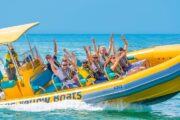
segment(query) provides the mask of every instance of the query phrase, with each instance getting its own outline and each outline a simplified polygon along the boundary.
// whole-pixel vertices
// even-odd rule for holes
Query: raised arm
[[[97,50],[96,43],[94,38],[92,38],[92,40],[94,48],[95,53],[97,54],[98,51]]]
[[[78,68],[77,63],[76,56],[74,56],[75,54],[73,52],[73,59],[70,60],[67,55],[64,55],[64,57],[72,66],[73,64],[73,66],[77,71]]]
[[[97,54],[99,58],[100,56],[100,45],[98,45],[98,49],[96,54]]]
[[[50,60],[48,60],[51,66],[51,68],[53,72],[53,73],[57,75],[58,74],[58,70],[56,68],[52,59]]]
[[[90,57],[92,56],[91,46],[89,44],[88,48],[88,52]]]
[[[112,33],[110,39],[109,47],[107,52],[108,54],[109,56],[113,47],[112,42],[113,44],[114,33]]]
[[[86,57],[89,62],[90,64],[91,62],[90,56],[86,47],[87,46],[83,46],[84,49],[86,54]]]
[[[54,41],[54,56],[58,55],[57,54],[57,47],[56,40],[55,37],[53,43]]]
[[[122,34],[122,39],[125,44],[124,50],[125,50],[127,54],[128,51],[128,43],[124,36],[124,34]]]
[[[65,47],[63,50],[66,55],[70,58],[71,58],[71,55],[66,49]]]
[[[117,56],[116,51],[116,50],[113,39],[112,40],[112,46],[114,55]]]
[[[77,60],[76,56],[74,52],[71,52],[72,60],[75,65],[76,67],[77,65]]]
[[[121,60],[126,53],[124,52],[119,56],[117,57],[119,58],[117,58],[115,63],[111,66],[111,69],[114,71],[118,65],[120,60]]]

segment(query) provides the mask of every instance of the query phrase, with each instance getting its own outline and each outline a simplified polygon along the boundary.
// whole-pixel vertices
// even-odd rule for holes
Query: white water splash
[[[42,102],[38,103],[26,104],[22,104],[7,106],[8,105],[0,106],[0,109],[4,109],[2,108],[9,109],[15,111],[21,111],[36,112],[47,111],[51,111],[59,109],[66,110],[66,109],[81,110],[86,110],[95,111],[104,110],[100,107],[96,107],[89,104],[87,104],[81,101],[75,100],[68,100],[64,101],[49,103],[44,103]]]
[[[128,110],[133,111],[131,110],[138,112],[147,111],[147,105],[146,107],[141,105],[130,105],[122,103],[110,104],[106,102],[95,104],[88,104],[79,100],[67,100],[63,101],[50,103],[45,103],[41,102],[39,103],[25,104],[21,104],[8,106],[6,105],[0,106],[0,109],[7,109],[15,111],[19,111],[34,112],[50,111],[59,110],[78,110],[83,111],[81,110],[90,111],[97,111],[110,110],[114,110],[119,111]]]

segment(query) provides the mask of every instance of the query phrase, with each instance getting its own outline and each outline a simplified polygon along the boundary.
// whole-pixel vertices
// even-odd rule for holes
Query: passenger
[[[73,72],[71,68],[70,70],[70,68],[67,61],[65,62],[64,60],[61,65],[62,65],[62,67],[63,75],[66,76],[65,80],[69,86],[71,88],[78,87],[77,84],[77,79],[76,76],[77,78],[76,73],[74,70]]]
[[[52,70],[55,75],[59,77],[60,80],[63,84],[62,89],[69,88],[73,88],[78,86],[72,84],[74,83],[71,77],[72,74],[70,72],[67,66],[68,66],[67,63],[68,62],[62,62],[62,66],[61,64],[62,67],[58,67],[54,65],[54,59],[53,61],[52,56],[49,60],[48,58],[48,62],[50,63],[51,67]]]
[[[46,54],[46,59],[48,63],[47,64],[47,68],[51,71],[52,71],[51,66],[49,62],[49,59],[53,59],[54,63],[54,64],[56,67],[60,67],[60,64],[57,60],[57,49],[56,40],[54,40],[54,54],[52,58],[52,56],[48,54],[47,56]]]
[[[17,79],[16,74],[16,70],[13,62],[11,56],[9,52],[5,55],[5,67],[4,65],[5,69],[5,70],[7,74],[9,80],[12,80]],[[17,54],[12,46],[10,46],[10,51],[12,55],[12,56],[17,64],[19,67],[20,65],[18,59],[18,54]]]
[[[104,65],[106,60],[107,60],[111,52],[112,47],[112,43],[114,34],[112,34],[110,40],[110,42],[108,50],[107,51],[105,46],[101,46],[99,51],[99,47],[97,51],[95,40],[93,37],[92,41],[94,46],[95,53],[97,53],[99,57],[99,60],[102,65]]]
[[[125,48],[124,49],[120,47],[118,50],[118,55],[120,55],[125,52],[125,54],[121,60],[120,63],[123,68],[126,72],[133,73],[143,70],[149,67],[149,65],[147,61],[148,60],[143,60],[136,62],[135,62],[131,64],[129,63],[126,55],[128,50],[128,43],[125,38],[123,34],[122,36],[122,40],[123,40],[125,44]]]
[[[114,79],[118,77],[123,77],[125,74],[126,76],[126,74],[120,65],[119,62],[123,57],[125,53],[124,51],[120,56],[116,57],[115,55],[111,55],[110,57],[106,62],[106,69],[107,75],[109,79]],[[111,75],[109,74],[113,74],[113,76]]]
[[[78,72],[75,65],[73,65],[77,63],[77,62],[75,54],[72,52],[71,55],[71,59],[67,57],[69,56],[65,55],[64,56],[64,61],[62,62],[66,62],[68,64],[68,68],[70,72],[68,73],[71,73],[71,79],[73,80],[73,84],[79,86],[81,85],[79,83]]]
[[[88,85],[94,84],[95,80],[94,76],[94,72],[93,71],[89,65],[87,60],[83,60],[82,62],[82,66],[80,67],[77,66],[77,62],[75,54],[72,56],[74,56],[73,58],[75,59],[71,60],[73,59],[69,59],[67,58],[69,57],[65,56],[74,67],[76,70],[78,74],[78,80],[80,84],[81,85],[90,86]]]
[[[86,82],[86,86],[88,86],[92,84],[94,84],[95,80],[96,80],[95,77],[96,75],[97,77],[96,73],[94,73],[92,69],[87,60],[83,60],[82,63],[81,67],[78,68],[79,74],[79,79],[82,79],[80,80],[85,79],[89,82]],[[81,73],[80,71],[83,71],[86,72],[87,75],[86,76],[82,73],[84,72]]]
[[[75,54],[73,52],[69,53],[65,48],[63,50],[65,54],[64,53],[64,57],[63,60],[67,61],[69,63],[69,67],[70,67],[72,71],[76,71],[76,70],[69,60],[66,60],[69,59],[72,61],[74,61],[76,58]],[[78,59],[77,62],[79,62]],[[65,58],[65,56],[66,56],[66,57]]]
[[[86,56],[90,65],[91,66],[94,73],[97,73],[95,74],[96,76],[95,75],[96,80],[106,80],[107,78],[106,79],[103,69],[104,71],[104,65],[103,65],[100,63],[98,55],[95,53],[92,54],[91,51],[91,47],[89,47],[89,53],[86,47],[85,46],[83,47],[86,53]]]

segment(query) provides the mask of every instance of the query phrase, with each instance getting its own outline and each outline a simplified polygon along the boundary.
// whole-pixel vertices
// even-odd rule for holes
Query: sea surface
[[[42,103],[30,105],[20,105],[9,107],[0,107],[0,120],[87,120],[97,120],[95,119],[102,120],[170,120],[168,119],[176,120],[180,120],[180,93],[178,95],[165,102],[150,106],[136,105],[124,105],[120,103],[116,105],[101,104],[93,105],[88,104],[78,101],[66,101],[55,103]],[[63,48],[65,48],[69,51],[73,51],[77,55],[79,59],[85,59],[85,53],[83,50],[82,46],[92,45],[91,39],[94,37],[98,45],[104,46],[108,47],[110,36],[109,34],[28,34],[27,37],[28,37],[32,47],[36,46],[43,60],[47,54],[53,54],[53,39],[56,39],[58,48],[58,60],[60,61],[63,54]],[[165,45],[180,44],[180,34],[125,34],[126,39],[128,40],[129,46],[129,51],[141,49],[149,47]],[[23,35],[18,41],[16,41],[13,45],[15,49],[19,54],[19,59],[23,53],[28,50],[28,44]],[[124,45],[121,39],[121,35],[117,34],[114,37],[114,39],[116,48],[125,46]],[[4,56],[7,51],[6,47],[2,46],[0,48],[0,58],[4,59]],[[3,72],[3,66],[0,62],[0,68]]]

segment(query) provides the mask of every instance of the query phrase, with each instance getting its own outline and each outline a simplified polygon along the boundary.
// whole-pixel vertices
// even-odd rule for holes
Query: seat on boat
[[[101,77],[101,78],[96,80],[95,82],[96,84],[104,82],[108,80],[107,77]]]
[[[1,89],[13,88],[16,84],[16,80],[15,80],[2,81],[3,79],[3,75],[1,71],[0,72],[0,77],[1,85]]]
[[[53,74],[52,77],[51,81],[52,79],[52,84],[45,88],[46,91],[42,91],[41,94],[53,92],[60,90],[62,89],[60,88],[64,85],[63,84],[57,76]]]
[[[134,56],[127,56],[127,59],[130,60],[139,60]]]
[[[36,92],[41,89],[41,90],[46,91],[46,87],[45,89],[44,87],[47,83],[51,81],[51,78],[53,74],[53,72],[48,69],[46,69],[46,70],[33,80],[30,82],[31,84],[32,89]]]
[[[2,81],[1,84],[1,88],[3,89],[12,88],[16,85],[16,81],[14,80],[9,80],[7,81]]]
[[[1,71],[0,72],[0,82],[3,78],[3,75]]]

